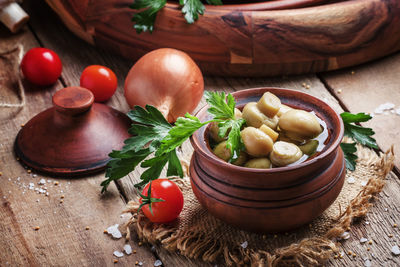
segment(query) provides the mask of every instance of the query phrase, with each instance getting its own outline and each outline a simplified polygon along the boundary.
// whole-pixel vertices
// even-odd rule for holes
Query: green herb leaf
[[[173,150],[179,146],[193,134],[197,130],[203,126],[210,122],[210,121],[202,123],[197,117],[193,116],[186,112],[185,117],[180,117],[176,120],[175,125],[168,133],[165,137],[161,142],[160,148],[156,151],[156,155],[161,155],[169,152]]]
[[[375,138],[370,137],[375,134],[372,129],[353,124],[351,123],[356,123],[368,121],[372,118],[370,115],[364,113],[352,114],[347,112],[343,112],[341,116],[344,123],[344,129],[345,127],[344,135],[345,135],[353,139],[359,143],[365,146],[372,148],[378,148]]]
[[[220,0],[206,0],[207,3],[211,5],[223,5],[222,1]]]
[[[102,188],[102,193],[106,191],[108,186],[111,182],[111,181],[119,179],[125,176],[135,169],[139,164],[142,161],[149,155],[152,153],[148,148],[137,151],[130,151],[124,152],[118,151],[114,151],[108,155],[113,158],[108,162],[107,166],[106,175],[105,175],[108,179],[104,180],[101,184]]]
[[[208,109],[208,113],[209,113],[214,116],[214,119],[234,119],[235,100],[233,96],[229,93],[227,97],[225,93],[226,92],[214,92],[206,91],[205,93],[205,97],[207,102],[210,107]]]
[[[356,159],[358,158],[357,155],[355,155],[356,150],[357,152],[356,143],[341,143],[340,145],[344,153],[346,168],[350,170],[350,171],[354,171],[356,166]]]
[[[232,154],[230,161],[231,162],[235,160],[239,157],[240,153],[240,152],[244,150],[244,144],[241,137],[240,133],[242,126],[247,122],[243,119],[234,120],[236,119],[231,119],[229,120],[223,121],[218,124],[219,128],[219,133],[217,134],[221,137],[227,136],[226,135],[228,131],[230,131],[229,132],[226,145],[229,150],[230,148],[231,156]]]
[[[141,150],[144,146],[148,144],[151,151],[155,151],[159,147],[159,143],[168,133],[168,132],[172,127],[166,120],[160,111],[154,107],[146,104],[146,110],[139,106],[135,106],[133,110],[128,113],[128,116],[134,123],[128,132],[134,136],[124,141],[125,145],[122,150],[124,152],[132,150],[135,151]]]
[[[180,5],[183,5],[182,10],[181,10],[184,15],[185,20],[186,18],[187,23],[191,24],[195,22],[198,18],[198,14],[203,15],[204,13],[205,8],[201,1],[202,0],[181,0],[179,1]]]
[[[183,172],[180,161],[177,157],[175,148],[173,150],[168,152],[144,161],[140,166],[144,168],[149,168],[144,172],[142,174],[140,178],[143,181],[135,185],[135,187],[141,186],[147,183],[160,177],[161,172],[168,162],[167,176],[176,176],[183,177]]]
[[[369,115],[365,113],[361,113],[353,114],[348,112],[344,112],[340,114],[342,119],[344,123],[352,123],[361,122],[365,122],[371,119],[372,117]]]
[[[154,28],[154,25],[158,11],[162,9],[166,5],[166,0],[135,0],[133,4],[129,7],[137,10],[144,10],[138,13],[133,16],[132,21],[135,22],[134,27],[138,33],[145,32],[147,31],[152,32]]]

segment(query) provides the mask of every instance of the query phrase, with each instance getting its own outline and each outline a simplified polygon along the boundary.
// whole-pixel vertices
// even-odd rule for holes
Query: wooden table
[[[22,167],[13,154],[13,141],[20,127],[37,113],[51,106],[51,97],[54,92],[65,86],[78,85],[81,71],[88,65],[97,64],[108,66],[116,72],[119,80],[119,86],[116,94],[107,104],[124,112],[129,111],[123,95],[123,80],[133,62],[93,47],[80,40],[67,30],[53,12],[41,1],[26,1],[24,7],[31,16],[31,22],[20,33],[13,35],[0,25],[0,51],[6,47],[21,44],[25,51],[33,47],[42,46],[52,49],[60,55],[64,67],[62,76],[56,84],[47,88],[35,88],[24,82],[27,103],[23,109],[1,108],[0,115],[0,196],[0,266],[110,266],[114,265],[113,251],[122,249],[124,240],[113,240],[102,231],[107,227],[125,220],[119,217],[126,201],[136,197],[132,185],[136,175],[132,174],[116,183],[110,185],[108,193],[101,195],[99,183],[104,179],[104,174],[78,179],[55,179],[51,177],[37,176]],[[205,77],[206,89],[233,91],[254,87],[267,86],[287,87],[307,92],[320,98],[331,104],[336,111],[372,112],[382,103],[391,102],[400,108],[400,52],[388,57],[361,66],[334,72],[288,77],[248,79]],[[370,224],[358,223],[351,231],[351,238],[344,243],[344,251],[350,250],[359,255],[355,258],[345,255],[343,259],[332,259],[328,266],[364,266],[363,256],[370,256],[373,266],[400,266],[400,258],[392,255],[390,250],[393,245],[400,245],[399,229],[394,224],[400,225],[400,188],[399,173],[400,161],[398,157],[394,171],[389,177],[385,188],[366,219]],[[152,248],[133,241],[129,242],[138,253],[118,259],[118,265],[133,266],[136,262],[142,262],[144,266],[153,266],[156,259],[161,259],[165,266],[178,266],[209,265],[175,256],[164,252],[157,247]],[[382,150],[387,150],[394,143],[396,154],[400,154],[400,115],[390,113],[386,115],[377,115],[365,125],[375,128],[377,142]],[[17,85],[9,81],[7,66],[1,66],[0,71],[0,102],[18,102]],[[36,183],[42,178],[46,178],[49,196],[36,193],[32,190],[24,189],[23,184]],[[369,252],[360,244],[359,238],[367,236],[374,241]],[[34,230],[37,225],[40,229]]]

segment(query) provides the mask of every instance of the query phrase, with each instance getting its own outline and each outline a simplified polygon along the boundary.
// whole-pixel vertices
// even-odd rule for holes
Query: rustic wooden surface
[[[49,195],[37,194],[34,190],[24,189],[22,185],[34,182],[36,187],[43,174],[35,177],[20,165],[13,155],[12,147],[15,136],[22,124],[27,122],[32,116],[46,108],[51,106],[51,95],[57,90],[67,85],[78,85],[81,71],[89,64],[103,64],[113,69],[117,74],[120,85],[115,96],[107,103],[125,113],[128,109],[123,96],[122,84],[132,62],[102,50],[94,48],[79,39],[67,30],[51,10],[41,1],[26,1],[24,6],[31,16],[30,25],[17,35],[10,34],[4,27],[0,25],[0,51],[10,46],[21,44],[25,50],[35,46],[44,46],[55,50],[61,57],[64,68],[62,77],[58,83],[48,88],[38,89],[24,82],[27,100],[26,106],[21,110],[13,108],[0,108],[0,186],[0,266],[68,266],[72,265],[85,266],[113,266],[113,251],[122,249],[124,240],[113,240],[103,233],[104,229],[116,223],[122,223],[126,218],[120,218],[120,212],[123,208],[125,201],[136,197],[132,184],[137,177],[134,173],[110,186],[107,195],[100,195],[100,183],[104,178],[104,174],[78,179],[63,179],[46,176],[53,182],[47,184]],[[343,71],[313,75],[260,79],[205,77],[206,90],[234,91],[252,87],[269,86],[279,86],[305,91],[326,101],[338,112],[347,109],[353,112],[364,111],[372,112],[379,105],[386,102],[393,102],[397,109],[400,105],[399,84],[400,53],[375,62]],[[352,250],[359,255],[355,258],[345,255],[343,259],[332,259],[327,266],[364,266],[363,257],[369,257],[374,266],[400,266],[400,258],[392,255],[390,250],[393,245],[400,245],[399,227],[395,228],[392,224],[400,224],[400,178],[392,173],[388,179],[386,187],[365,220],[352,228],[351,238],[343,243],[344,251]],[[165,266],[213,266],[170,254],[156,247],[152,250],[146,246],[140,246],[134,241],[129,242],[138,253],[120,258],[118,264],[133,266],[138,261],[144,262],[144,266],[152,266],[157,257],[162,260]],[[397,137],[400,133],[399,121],[400,115],[378,115],[369,123],[377,132],[376,136],[379,146],[386,150],[391,144],[395,144],[395,149],[399,153],[400,141]],[[18,102],[16,82],[10,79],[10,66],[0,57],[0,102]],[[362,236],[374,240],[372,245],[361,245],[359,240]],[[183,148],[183,155],[188,155],[192,149],[186,143]],[[304,89],[303,84],[310,85],[310,89]],[[66,196],[61,204],[61,195]],[[59,185],[54,185],[54,181],[58,181]],[[37,225],[40,229],[34,230]]]
[[[165,7],[157,16],[153,33],[145,33],[138,35],[132,30],[131,19],[133,11],[126,6],[127,0],[98,0],[94,2],[77,0],[46,0],[59,15],[70,29],[83,39],[98,46],[107,48],[135,60],[146,52],[163,47],[171,47],[185,51],[196,61],[204,73],[240,76],[270,76],[282,74],[296,74],[332,70],[372,60],[391,53],[400,49],[400,3],[396,0],[354,0],[350,1],[340,0],[333,1],[303,0],[266,1],[252,5],[251,10],[234,11],[223,6],[209,6],[196,23],[187,25],[176,2],[168,1]],[[309,5],[316,5],[306,8],[300,8]]]

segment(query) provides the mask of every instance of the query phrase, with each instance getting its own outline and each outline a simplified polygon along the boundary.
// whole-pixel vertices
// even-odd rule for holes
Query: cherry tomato
[[[60,59],[57,54],[53,51],[49,49],[45,48],[32,48],[27,52],[23,58],[20,66],[23,74],[26,79],[30,82],[37,85],[44,86],[50,85],[55,83],[60,76],[62,71],[62,64]]]
[[[149,204],[143,206],[142,210],[147,218],[151,221],[157,223],[166,223],[172,221],[178,217],[183,207],[183,196],[181,191],[177,185],[173,182],[167,179],[157,179],[151,182],[151,198],[155,198],[165,200],[161,202],[155,202],[151,203],[152,213],[151,213],[149,208]],[[150,183],[143,190],[143,195],[147,196],[148,190]],[[141,198],[140,203],[144,200]]]
[[[80,86],[88,89],[94,94],[95,102],[103,102],[111,98],[115,92],[117,88],[117,78],[113,71],[106,67],[98,65],[92,65],[85,68],[81,75],[80,80]]]

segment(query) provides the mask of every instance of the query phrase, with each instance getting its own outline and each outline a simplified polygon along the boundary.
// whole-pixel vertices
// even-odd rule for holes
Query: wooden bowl
[[[102,0],[92,1],[70,0],[45,0],[55,10],[70,30],[91,44],[109,49],[134,60],[154,49],[166,47],[174,48],[187,52],[199,65],[203,73],[234,76],[269,76],[317,72],[337,69],[363,63],[390,54],[400,49],[400,0],[354,0],[350,1],[338,0],[296,0],[258,1],[254,3],[217,6],[206,6],[206,10],[196,23],[190,25],[186,23],[177,2],[168,2],[165,7],[157,16],[154,33],[136,34],[131,21],[134,11],[128,7],[133,0]]]
[[[329,134],[329,138],[323,151],[316,156],[298,165],[269,169],[253,169],[229,164],[215,156],[212,152],[208,140],[208,128],[204,127],[196,132],[190,139],[194,150],[190,166],[190,174],[193,191],[199,201],[211,214],[224,221],[242,229],[259,232],[271,232],[286,231],[300,226],[309,222],[319,215],[333,203],[342,188],[346,171],[343,153],[339,146],[343,137],[344,128],[340,116],[326,103],[314,97],[304,93],[288,89],[270,88],[256,88],[233,93],[238,107],[243,107],[246,103],[257,101],[265,92],[269,91],[279,97],[282,103],[309,111],[313,110],[319,118],[326,123]],[[197,115],[202,122],[212,118],[207,112],[208,105],[199,111]]]

